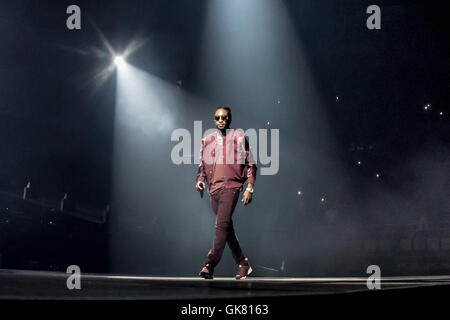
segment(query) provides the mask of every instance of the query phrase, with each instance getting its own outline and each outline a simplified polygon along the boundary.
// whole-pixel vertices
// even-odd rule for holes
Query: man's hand
[[[205,183],[201,181],[199,181],[195,184],[197,185],[195,186],[197,191],[201,191],[205,189]]]
[[[248,204],[252,201],[252,193],[246,190],[243,195],[241,202],[243,202],[243,204],[244,206]]]

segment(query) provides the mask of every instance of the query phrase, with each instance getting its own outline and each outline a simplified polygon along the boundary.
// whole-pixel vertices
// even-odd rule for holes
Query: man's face
[[[217,109],[214,115],[214,122],[217,128],[217,129],[222,130],[226,129],[230,124],[230,119],[228,113],[228,111],[224,109]]]

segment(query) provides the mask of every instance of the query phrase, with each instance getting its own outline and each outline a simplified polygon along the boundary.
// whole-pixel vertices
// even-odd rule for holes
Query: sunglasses
[[[224,121],[228,121],[229,119],[229,117],[227,116],[218,115],[220,116],[216,116],[214,117],[216,121],[219,121],[221,119],[226,120]]]

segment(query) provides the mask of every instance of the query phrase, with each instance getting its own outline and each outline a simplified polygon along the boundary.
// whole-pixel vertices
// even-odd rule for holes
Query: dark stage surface
[[[0,270],[0,299],[17,299],[48,300],[59,299],[65,300],[76,299],[118,299],[171,300],[220,299],[286,297],[317,295],[323,296],[349,294],[359,294],[376,290],[369,290],[366,285],[367,278],[348,277],[344,278],[275,278],[251,277],[239,281],[232,278],[219,277],[212,280],[208,280],[192,277],[155,277],[124,275],[90,274],[81,274],[81,290],[69,290],[66,285],[69,274],[57,272],[10,270]],[[450,283],[450,276],[416,276],[414,277],[385,277],[381,279],[381,290],[377,290],[380,294],[387,291],[402,294],[414,291],[438,289],[448,291]]]

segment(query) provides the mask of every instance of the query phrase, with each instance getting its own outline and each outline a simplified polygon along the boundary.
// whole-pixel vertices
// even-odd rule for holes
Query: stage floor
[[[242,280],[220,277],[209,280],[193,277],[155,277],[124,275],[94,274],[81,274],[81,290],[69,290],[66,284],[69,274],[57,272],[13,270],[0,269],[0,299],[139,299],[162,300],[191,299],[215,299],[308,295],[319,295],[340,294],[369,291],[366,284],[367,278],[350,277],[346,278],[272,278],[252,277]],[[407,289],[420,287],[441,286],[450,286],[450,276],[420,276],[418,277],[384,277],[381,281],[381,290]]]
[[[232,278],[216,278],[209,280],[193,277],[153,277],[126,275],[92,274],[81,274],[81,290],[69,290],[66,284],[69,274],[60,272],[9,270],[2,269],[0,273],[0,299],[144,299],[159,300],[182,299],[202,299],[252,297],[333,294],[369,291],[367,287],[367,278],[272,278],[250,277],[244,280],[236,280]],[[421,276],[419,277],[385,277],[381,279],[381,290],[400,289],[431,286],[450,286],[450,276]]]

